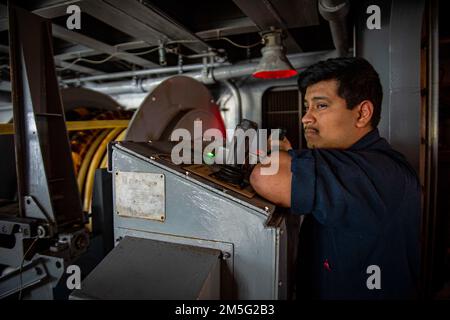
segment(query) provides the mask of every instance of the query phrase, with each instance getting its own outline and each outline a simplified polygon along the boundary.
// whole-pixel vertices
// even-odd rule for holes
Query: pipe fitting
[[[329,22],[331,32],[334,46],[338,52],[339,56],[346,56],[348,52],[349,47],[348,43],[348,39],[346,17],[349,11],[349,5],[348,0],[319,0],[318,6],[321,16]]]
[[[347,0],[339,0],[335,1],[331,0],[320,0],[318,4],[319,11],[322,16],[325,20],[329,21],[344,20],[347,15],[349,11],[349,4]]]

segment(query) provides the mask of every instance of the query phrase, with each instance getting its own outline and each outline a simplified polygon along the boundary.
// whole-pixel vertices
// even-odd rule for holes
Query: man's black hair
[[[380,120],[382,97],[382,88],[378,74],[373,67],[367,60],[357,57],[349,58],[337,58],[321,61],[309,67],[304,71],[300,73],[298,82],[303,98],[305,95],[307,87],[317,83],[321,81],[334,79],[338,81],[338,95],[346,101],[348,109],[352,109],[358,105],[362,101],[367,100],[371,101],[374,107],[371,123],[372,127],[376,128]]]

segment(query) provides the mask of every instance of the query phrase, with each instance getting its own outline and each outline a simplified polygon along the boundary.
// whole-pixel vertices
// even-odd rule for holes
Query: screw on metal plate
[[[151,161],[152,160],[153,160],[157,159],[153,156],[150,156]]]
[[[265,205],[264,210],[267,212],[269,212],[269,208],[266,206]]]
[[[46,230],[44,226],[40,225],[39,227],[38,225],[37,232],[38,238],[44,238],[47,234]]]
[[[228,260],[227,259],[231,258],[231,254],[228,252],[224,252],[222,256],[223,261],[224,260]]]
[[[188,176],[189,174],[188,170],[187,172],[186,170],[185,175]]]
[[[35,271],[37,275],[42,275],[43,273],[42,269],[38,267],[35,267]]]

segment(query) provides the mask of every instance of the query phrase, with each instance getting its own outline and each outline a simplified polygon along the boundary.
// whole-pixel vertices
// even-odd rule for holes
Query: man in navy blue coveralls
[[[416,296],[419,262],[420,185],[416,174],[402,154],[392,149],[388,142],[380,136],[377,128],[381,112],[382,90],[378,74],[368,62],[361,58],[337,58],[317,63],[300,74],[299,85],[302,94],[305,110],[302,122],[308,149],[292,150],[289,141],[285,139],[279,142],[280,152],[271,154],[271,161],[279,161],[279,172],[274,175],[262,175],[260,164],[256,166],[249,179],[257,193],[280,206],[289,207],[294,214],[306,215],[300,233],[300,247],[298,262],[301,268],[298,273],[297,298],[334,299],[408,299]]]

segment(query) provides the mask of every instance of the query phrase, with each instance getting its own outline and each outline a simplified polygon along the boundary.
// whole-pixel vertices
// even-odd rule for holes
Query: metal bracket
[[[113,146],[118,142],[114,141],[112,141],[108,143],[107,148],[107,171],[108,173],[112,173],[112,154]]]
[[[12,94],[14,118],[19,207],[21,216],[47,220],[51,224],[67,225],[71,223],[81,223],[83,219],[80,198],[78,192],[68,140],[63,109],[54,65],[52,43],[51,22],[16,6],[10,0],[9,5],[9,22],[11,73],[15,75],[12,80]],[[32,36],[28,30],[35,30]]]
[[[12,271],[0,277],[0,299],[19,293],[24,292],[24,298],[30,297],[28,298],[51,299],[53,296],[53,289],[59,281],[64,272],[64,259],[56,257],[41,255],[36,255],[31,261],[26,263],[22,268],[19,267]],[[38,291],[38,296],[35,295]]]
[[[33,196],[24,196],[25,209],[26,215],[27,217],[32,218],[40,219],[46,221],[51,221],[50,218],[34,198]]]

